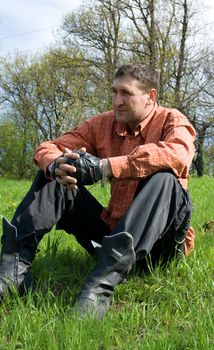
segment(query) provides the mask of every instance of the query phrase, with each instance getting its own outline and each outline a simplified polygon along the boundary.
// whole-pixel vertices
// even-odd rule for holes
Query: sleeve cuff
[[[127,156],[121,156],[117,157],[113,157],[107,159],[109,160],[111,166],[113,177],[118,178],[123,178],[130,177],[130,170],[128,158]]]
[[[34,156],[34,161],[37,166],[39,166],[40,169],[44,171],[47,177],[50,178],[49,174],[49,170],[48,168],[54,160],[63,154],[62,152],[58,152],[60,153],[55,153],[45,157],[42,157],[38,159],[36,158],[38,157]]]

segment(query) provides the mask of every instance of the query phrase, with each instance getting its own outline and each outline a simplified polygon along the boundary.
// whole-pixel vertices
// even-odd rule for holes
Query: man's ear
[[[149,93],[149,97],[152,102],[155,102],[157,98],[157,90],[152,88]]]

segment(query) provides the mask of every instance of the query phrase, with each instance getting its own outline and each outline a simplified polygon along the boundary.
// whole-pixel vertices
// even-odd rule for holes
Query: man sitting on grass
[[[153,265],[159,262],[166,263],[180,252],[187,253],[195,237],[189,225],[191,214],[191,202],[187,189],[189,170],[194,154],[195,131],[185,116],[177,110],[159,106],[157,102],[159,83],[159,76],[156,70],[140,63],[131,63],[118,68],[113,83],[113,110],[94,116],[55,140],[42,143],[35,152],[34,159],[40,169],[29,191],[17,209],[11,223],[3,218],[2,257],[0,268],[0,297],[15,286],[20,294],[32,284],[30,270],[38,244],[46,233],[50,231],[54,225],[75,236],[77,240],[92,256],[95,252],[94,241],[101,245],[97,267],[87,278],[73,309],[83,318],[88,317],[101,319],[109,308],[109,300],[115,286],[123,280],[136,261],[142,263],[148,255]],[[108,207],[104,208],[89,192],[85,186],[100,181],[104,187],[107,177],[111,187],[111,195]]]

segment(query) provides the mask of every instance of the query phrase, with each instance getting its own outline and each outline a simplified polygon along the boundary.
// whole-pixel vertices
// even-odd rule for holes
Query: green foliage
[[[0,80],[0,104],[4,106],[0,121],[0,137],[1,141],[0,150],[0,175],[18,179],[23,178],[30,178],[35,172],[32,161],[33,153],[36,147],[40,142],[55,138],[76,125],[88,117],[89,113],[93,115],[95,103],[92,83],[90,81],[88,65],[82,63],[81,54],[76,51],[71,55],[66,50],[56,49],[39,56],[30,59],[23,55],[20,55],[10,58],[1,59],[1,66],[2,76]]]
[[[3,104],[6,111],[5,118],[10,119],[20,124],[22,128],[27,124],[31,123],[39,141],[55,138],[81,121],[85,117],[87,113],[84,109],[84,105],[88,93],[86,85],[88,78],[87,65],[81,64],[81,55],[76,52],[68,55],[68,52],[62,49],[54,49],[46,52],[42,55],[35,56],[31,59],[21,54],[11,58],[1,59],[1,64],[2,76],[0,82],[1,93],[0,100]]]
[[[213,282],[214,232],[212,227],[207,231],[203,228],[205,223],[212,220],[214,211],[213,196],[214,179],[208,177],[191,179],[190,188],[195,209],[193,213],[192,223],[196,230],[196,247],[189,257],[174,261],[165,271],[158,267],[145,276],[133,269],[126,284],[119,285],[116,289],[111,308],[103,321],[79,321],[71,313],[71,307],[75,301],[84,279],[96,262],[92,260],[76,242],[73,237],[55,229],[45,236],[39,246],[40,250],[33,265],[33,275],[40,279],[37,291],[22,298],[16,296],[6,298],[1,305],[0,349],[47,350],[81,349],[112,350],[157,350],[162,349],[171,350],[211,350],[214,346],[214,321]],[[11,218],[16,207],[30,186],[30,181],[17,181],[0,179],[0,215]],[[109,196],[108,187],[103,191],[98,185],[90,188],[94,195],[105,205]]]
[[[12,178],[21,179],[25,179],[30,178],[34,175],[36,170],[32,162],[32,158],[33,150],[35,146],[35,134],[31,124],[26,122],[26,126],[23,130],[20,125],[12,122],[7,121],[3,122],[0,121],[0,137],[1,141],[0,150],[0,176],[4,176]]]

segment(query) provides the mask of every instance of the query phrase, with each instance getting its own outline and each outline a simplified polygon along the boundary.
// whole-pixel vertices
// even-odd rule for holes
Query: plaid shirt
[[[50,163],[64,152],[65,147],[71,149],[77,149],[85,146],[88,152],[102,159],[108,158],[111,165],[113,176],[110,180],[111,188],[111,196],[108,207],[104,208],[101,216],[103,220],[113,228],[119,219],[126,211],[133,200],[140,179],[144,178],[161,170],[172,170],[177,177],[184,189],[186,189],[189,176],[189,170],[194,154],[194,148],[195,130],[184,115],[175,109],[171,109],[156,106],[152,113],[136,127],[133,135],[129,134],[127,127],[125,123],[117,122],[112,111],[103,113],[95,116],[87,120],[82,124],[53,141],[48,141],[41,144],[36,151],[34,155],[35,163],[47,174],[47,168]],[[190,247],[194,241],[194,232],[190,229],[189,243]]]

